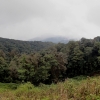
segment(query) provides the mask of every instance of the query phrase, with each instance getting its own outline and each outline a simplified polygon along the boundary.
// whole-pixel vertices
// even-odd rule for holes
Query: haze
[[[93,38],[97,36],[100,36],[100,0],[0,0],[0,37],[8,38],[12,39],[27,40],[34,38],[41,37],[41,38],[55,36],[63,36],[72,39],[79,39],[82,37],[89,38]]]

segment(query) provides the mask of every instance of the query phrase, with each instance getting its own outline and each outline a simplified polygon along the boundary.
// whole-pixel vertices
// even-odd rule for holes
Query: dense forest
[[[71,77],[82,75],[86,75],[84,76],[91,75],[89,76],[99,73],[100,67],[100,37],[98,36],[93,39],[89,39],[83,38],[78,41],[70,41],[66,44],[61,43],[55,44],[48,42],[36,42],[38,41],[32,42],[15,40],[0,38],[0,81],[5,83],[6,82],[22,83],[23,82],[30,82],[35,85],[38,85],[39,83],[43,83],[47,84],[56,83],[60,81],[64,81],[66,78]]]
[[[50,47],[54,45],[54,43],[48,42],[34,41],[23,41],[10,39],[2,38],[0,38],[0,49],[4,51],[6,54],[11,52],[14,51],[18,52],[19,53],[29,53],[42,50],[43,49]]]

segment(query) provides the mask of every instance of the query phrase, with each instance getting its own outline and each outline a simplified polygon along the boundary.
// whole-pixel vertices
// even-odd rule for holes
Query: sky
[[[100,0],[0,0],[0,37],[14,39],[23,40],[27,40],[35,38],[43,38],[56,36],[60,36],[72,39],[79,39],[83,37],[88,38],[93,38],[97,36],[100,36]]]

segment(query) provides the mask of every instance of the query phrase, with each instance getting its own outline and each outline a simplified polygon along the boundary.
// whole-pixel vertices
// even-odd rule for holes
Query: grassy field
[[[55,84],[48,85],[40,84],[41,85],[37,87],[33,86],[30,82],[24,84],[20,84],[19,86],[19,84],[9,83],[0,83],[0,100],[100,100],[100,76],[95,76],[97,77],[78,77],[71,79],[66,79],[66,81],[64,82],[59,82],[59,83],[55,85]]]

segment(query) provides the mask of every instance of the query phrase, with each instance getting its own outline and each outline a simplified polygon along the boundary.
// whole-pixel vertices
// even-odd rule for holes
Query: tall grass
[[[71,79],[66,79],[66,81],[64,82],[59,82],[59,83],[55,85],[55,84],[48,85],[40,84],[40,86],[36,87],[29,82],[27,83],[18,85],[14,84],[10,85],[11,84],[4,84],[0,83],[0,100],[100,100],[100,76],[96,76],[98,77],[88,77],[86,78],[82,77],[78,77]],[[16,85],[15,87],[13,86]],[[11,88],[8,87],[10,86]]]

